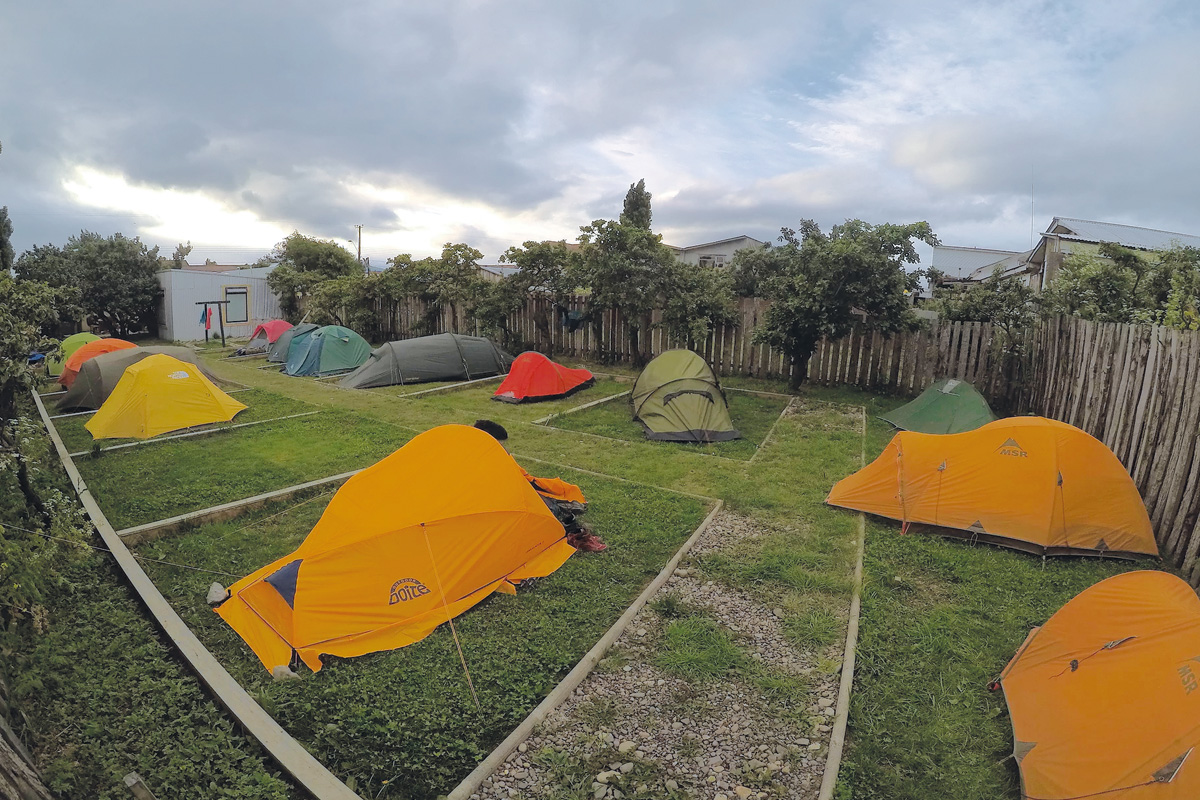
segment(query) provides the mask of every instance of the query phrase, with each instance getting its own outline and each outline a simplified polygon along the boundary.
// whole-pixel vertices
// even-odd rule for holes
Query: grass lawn
[[[579,484],[589,499],[588,519],[610,548],[601,554],[574,554],[560,570],[511,596],[495,595],[454,621],[483,710],[474,708],[449,629],[444,626],[424,641],[402,649],[349,659],[330,658],[321,673],[290,682],[275,682],[236,634],[208,607],[203,598],[214,576],[152,563],[145,564],[157,584],[200,638],[280,723],[321,758],[326,765],[366,797],[432,798],[451,788],[530,712],[616,619],[697,526],[707,511],[704,502],[676,494],[583,474],[526,464],[534,474],[555,474]],[[327,500],[321,499],[287,510],[281,506],[141,546],[142,555],[243,575],[297,547],[318,518]]]
[[[736,459],[749,460],[756,452],[788,402],[786,397],[766,396],[736,391],[726,391],[731,419],[744,438],[738,440],[702,445],[696,445],[665,442],[648,442],[656,446],[675,449],[684,448],[690,451]],[[571,414],[554,416],[547,424],[556,428],[630,441],[646,441],[642,425],[632,419],[628,397],[626,396]],[[614,384],[613,394],[630,389],[629,384]],[[607,395],[597,394],[596,399]]]

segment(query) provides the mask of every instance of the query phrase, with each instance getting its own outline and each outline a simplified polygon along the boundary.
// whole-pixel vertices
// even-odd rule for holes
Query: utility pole
[[[363,225],[359,224],[355,226],[357,230],[357,256],[361,266],[363,262],[361,244],[362,229]],[[364,265],[365,272],[369,272],[369,267]]]

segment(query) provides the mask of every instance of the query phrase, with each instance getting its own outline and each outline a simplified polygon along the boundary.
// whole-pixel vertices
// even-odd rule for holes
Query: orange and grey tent
[[[315,671],[321,669],[321,654],[347,657],[402,647],[421,640],[440,625],[498,591],[512,593],[521,580],[549,575],[575,551],[565,540],[565,530],[501,444],[481,429],[449,424],[420,434],[395,453],[349,479],[331,500],[321,518],[298,549],[235,583],[217,612],[241,636],[268,669],[291,663],[294,654]]]
[[[945,435],[899,432],[874,462],[835,484],[825,502],[909,523],[939,526],[951,534],[1046,555],[1109,555],[1127,557],[1157,554],[1157,547],[1144,503],[1126,469],[1105,445],[1083,431],[1065,423],[1038,417],[1015,417],[990,423],[970,432]]]
[[[1057,611],[1042,627],[1033,630],[1000,676],[1014,731],[1014,756],[1021,774],[1022,798],[1043,800],[1102,797],[1106,800],[1192,800],[1200,796],[1200,637],[1200,598],[1182,579],[1161,571],[1135,571],[1113,576],[1085,590]]]
[[[555,363],[546,356],[535,351],[527,351],[519,355],[512,363],[507,376],[497,389],[492,399],[512,403],[534,402],[562,398],[592,386],[596,380],[591,372],[585,369],[571,369]]]
[[[59,383],[68,389],[72,386],[84,363],[100,355],[124,349],[129,349],[137,347],[134,343],[116,338],[106,338],[92,341],[81,346],[65,361],[62,372],[58,379]]]
[[[143,439],[195,426],[230,420],[247,407],[222,391],[196,366],[164,354],[154,354],[127,367],[111,393],[97,412],[85,426],[95,439],[116,438],[130,438]]]

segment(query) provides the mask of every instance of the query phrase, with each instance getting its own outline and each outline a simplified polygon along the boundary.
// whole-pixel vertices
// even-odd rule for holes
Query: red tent
[[[587,369],[572,369],[561,366],[540,353],[530,351],[520,354],[513,362],[507,376],[491,399],[512,403],[532,402],[560,398],[593,385],[594,377]]]
[[[269,343],[274,343],[282,333],[290,329],[293,326],[288,322],[281,319],[276,319],[268,321],[257,326],[254,330],[251,339],[256,338],[261,331]]]

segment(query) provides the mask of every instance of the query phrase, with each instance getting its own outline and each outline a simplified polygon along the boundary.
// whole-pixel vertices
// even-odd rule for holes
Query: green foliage
[[[306,236],[295,231],[273,247],[272,251],[257,262],[257,266],[277,266],[268,276],[268,285],[279,297],[284,315],[292,322],[299,322],[300,297],[313,290],[324,281],[360,273],[364,270],[353,254],[332,240],[323,240]]]
[[[694,349],[705,341],[715,327],[734,323],[737,319],[730,275],[726,270],[714,267],[691,265],[675,260],[664,269],[658,279],[659,305],[663,318],[659,324],[671,338],[682,340],[689,349]]]
[[[20,281],[39,281],[60,289],[77,291],[79,303],[85,313],[113,335],[123,337],[140,330],[157,331],[157,303],[162,294],[156,275],[159,265],[157,247],[149,248],[136,237],[130,238],[118,233],[107,238],[84,230],[60,248],[54,245],[37,246],[21,254],[13,267]]]
[[[7,205],[0,208],[0,274],[7,276],[11,273],[14,262],[14,249],[11,243],[11,238],[14,231],[13,223],[9,217]]]
[[[822,337],[837,339],[851,332],[855,309],[866,313],[868,327],[889,334],[914,323],[906,293],[918,289],[919,273],[905,271],[904,265],[919,263],[913,240],[938,244],[928,223],[870,225],[855,219],[834,227],[826,236],[813,221],[803,220],[798,233],[786,227],[780,231],[784,246],[758,251],[737,251],[730,266],[740,286],[755,284],[763,297],[772,301],[754,340],[777,347],[787,355],[792,367],[792,387],[805,381],[809,359]]]
[[[660,650],[655,659],[656,664],[665,671],[693,681],[709,680],[724,676],[737,667],[747,666],[747,655],[738,646],[729,632],[712,619],[704,616],[691,616],[671,622],[667,627]]]
[[[645,187],[645,179],[640,179],[636,184],[632,184],[625,197],[620,222],[622,224],[647,230],[651,230],[652,214],[651,203],[652,195]]]
[[[187,257],[193,249],[189,241],[185,244],[180,242],[175,249],[171,257],[171,269],[184,269],[187,265]]]
[[[1188,330],[1200,330],[1200,248],[1192,247],[1179,247],[1163,253],[1162,263],[1162,272],[1170,274],[1169,287],[1162,319],[1163,324],[1173,327]]]
[[[974,321],[991,323],[1004,333],[1004,349],[1011,349],[1022,330],[1033,324],[1037,309],[1037,298],[1035,292],[1019,276],[1002,277],[1002,270],[998,267],[989,279],[973,284],[964,290],[956,291],[934,287],[935,300],[933,307],[943,318],[953,321]]]

